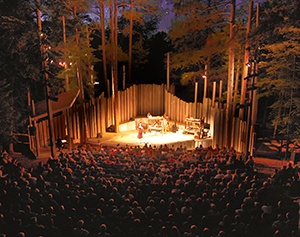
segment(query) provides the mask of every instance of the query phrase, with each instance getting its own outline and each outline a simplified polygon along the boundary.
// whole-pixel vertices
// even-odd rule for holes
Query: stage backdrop
[[[118,91],[117,98],[119,117],[117,120],[121,124],[131,121],[138,117],[146,117],[148,112],[155,116],[160,116],[166,113],[171,120],[183,125],[187,116],[198,118],[204,117],[204,121],[210,124],[210,128],[213,140],[212,145],[216,147],[217,143],[220,147],[225,146],[226,140],[225,134],[226,128],[226,104],[215,101],[216,91],[213,91],[213,98],[204,98],[203,103],[198,102],[196,103],[186,102],[180,99],[166,89],[166,85],[145,85],[134,85],[123,91]],[[87,103],[83,107],[76,103],[71,107],[54,116],[54,139],[70,137],[74,144],[81,141],[82,131],[85,131],[87,139],[98,137],[107,132],[114,124],[114,106],[112,102],[112,98],[105,98],[103,94]],[[239,118],[233,118],[232,133],[233,137],[231,146],[235,148],[237,151],[241,151],[243,143],[241,137],[245,132],[244,122],[240,121]],[[36,124],[36,135],[39,142],[31,145],[37,144],[40,148],[49,146],[48,120],[44,119],[40,119]],[[82,121],[82,113],[86,113],[86,123]],[[86,129],[81,128],[86,124]]]

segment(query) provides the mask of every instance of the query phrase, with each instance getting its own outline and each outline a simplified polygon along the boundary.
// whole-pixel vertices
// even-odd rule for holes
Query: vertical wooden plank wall
[[[195,104],[192,102],[186,102],[180,99],[173,94],[168,92],[165,85],[134,85],[123,91],[119,91],[117,96],[119,107],[120,123],[127,122],[138,116],[145,116],[149,112],[154,115],[162,115],[165,113],[174,121],[178,123],[184,123],[187,115],[197,118],[205,116],[205,122],[210,123],[214,145],[224,146],[226,139],[224,133],[226,124],[225,119],[225,108],[221,103],[212,101],[210,98],[206,98],[203,103],[197,102],[197,114],[195,114]],[[103,93],[98,98],[94,99],[86,104],[87,110],[89,137],[96,137],[100,133],[105,133],[107,128],[113,124],[113,107],[111,98],[105,98]],[[81,112],[76,104],[69,110],[70,118],[70,126],[72,129],[72,138],[76,140],[80,139],[80,133],[79,114]],[[67,124],[64,112],[62,115],[55,117],[55,137],[65,137]],[[40,142],[40,146],[45,146],[49,144],[48,124],[47,120],[37,123]],[[239,138],[240,140],[239,132],[241,128],[239,119],[235,117],[234,122],[235,128],[233,138],[233,145],[236,149],[240,147]]]
[[[101,106],[100,105],[100,109],[99,113],[101,114],[99,114],[101,122],[101,133],[105,133],[107,126],[107,121],[106,114],[105,114],[107,110],[107,102],[105,97],[101,97],[103,98],[99,101]]]

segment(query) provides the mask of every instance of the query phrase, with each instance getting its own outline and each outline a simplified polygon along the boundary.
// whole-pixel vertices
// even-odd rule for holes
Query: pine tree
[[[27,133],[27,129],[29,112],[27,100],[27,93],[31,83],[40,80],[39,60],[40,56],[38,41],[38,32],[34,17],[34,12],[35,6],[33,1],[23,1],[19,0],[13,2],[5,0],[0,2],[0,49],[1,53],[0,62],[0,82],[1,104],[0,109],[1,116],[0,143],[7,143],[10,139],[12,134],[17,132],[22,133]]]
[[[220,79],[226,79],[226,70],[221,66],[225,64],[223,58],[227,53],[229,39],[228,20],[228,13],[223,1],[183,1],[179,0],[174,2],[174,7],[176,16],[169,34],[175,49],[175,52],[171,55],[173,72],[181,73],[181,84],[185,85],[192,81],[199,80],[207,71],[205,73],[205,64],[209,74],[208,78],[212,80],[219,79],[221,77],[225,77]]]
[[[262,70],[266,71],[259,84],[262,88],[262,96],[273,98],[273,103],[270,105],[272,125],[274,126],[274,136],[278,133],[286,136],[293,131],[294,135],[298,135],[300,131],[297,126],[300,122],[299,117],[300,95],[298,91],[300,85],[299,80],[300,72],[299,55],[300,49],[298,41],[300,34],[300,28],[290,27],[285,27],[278,30],[284,39],[282,42],[266,45],[264,47],[265,52],[264,56],[264,60],[261,64]]]
[[[268,98],[270,115],[269,116],[273,129],[273,136],[282,139],[290,141],[299,139],[300,131],[299,127],[300,121],[299,117],[300,97],[299,89],[300,63],[300,48],[299,44],[300,32],[300,27],[298,15],[300,7],[299,1],[293,0],[286,4],[285,1],[268,1],[263,5],[262,26],[258,30],[256,39],[259,39],[263,46],[261,58],[262,62],[260,63],[261,73],[259,85],[261,88],[261,97]],[[266,29],[266,25],[271,26]]]
[[[0,110],[0,115],[1,113],[0,120],[1,127],[0,130],[0,144],[4,149],[10,142],[13,134],[16,130],[15,131],[15,126],[18,121],[18,118],[20,118],[20,114],[18,112],[15,108],[14,101],[16,99],[18,99],[13,97],[13,91],[10,84],[5,80],[0,80],[0,105],[1,103]]]

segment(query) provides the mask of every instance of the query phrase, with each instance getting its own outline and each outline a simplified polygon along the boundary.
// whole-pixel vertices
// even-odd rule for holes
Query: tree
[[[280,134],[285,134],[286,137],[292,131],[297,137],[300,131],[296,125],[299,123],[297,116],[299,115],[299,96],[298,89],[300,85],[298,79],[300,71],[299,58],[299,51],[300,49],[298,40],[300,35],[300,28],[290,27],[283,27],[277,31],[283,36],[284,41],[264,46],[265,54],[264,61],[261,66],[265,73],[264,77],[262,77],[259,85],[263,88],[261,96],[273,97],[274,101],[270,107],[273,112],[271,113],[272,117],[272,123],[274,127],[273,135]],[[290,129],[292,125],[294,129]]]
[[[28,103],[28,90],[32,82],[39,81],[41,77],[39,69],[39,63],[40,55],[38,41],[38,30],[35,23],[34,14],[35,5],[33,1],[6,1],[0,1],[0,42],[1,40],[0,48],[1,52],[0,65],[0,75],[1,111],[1,142],[7,144],[10,139],[12,134],[17,132],[27,133],[28,118],[29,114]]]
[[[128,80],[130,85],[132,78],[132,71],[133,55],[133,51],[139,52],[135,55],[146,55],[146,51],[143,50],[143,38],[142,32],[134,29],[134,25],[137,29],[137,26],[144,26],[146,22],[154,18],[152,17],[158,15],[154,13],[159,10],[158,5],[159,1],[155,0],[130,0],[129,3],[124,5],[123,17],[128,21],[127,27],[124,27],[123,32],[126,35],[128,35]],[[136,62],[141,62],[141,60],[136,60]],[[135,37],[135,43],[134,40],[134,35]]]
[[[101,45],[100,49],[102,50],[102,54],[103,70],[103,78],[105,87],[105,91],[107,91],[107,94],[109,97],[110,93],[109,94],[110,88],[109,90],[108,85],[107,66],[107,62],[106,49],[106,45],[105,26],[105,16],[104,12],[105,6],[104,0],[99,0],[100,18],[99,17],[100,21],[101,37]]]
[[[139,78],[139,83],[147,83],[161,84],[166,81],[166,68],[167,64],[166,59],[166,54],[172,51],[172,46],[169,38],[167,33],[161,31],[153,35],[149,38],[145,39],[145,49],[148,53],[144,66],[139,66],[135,71],[135,77]]]
[[[15,109],[13,91],[10,84],[5,81],[7,80],[0,80],[0,95],[1,93],[0,102],[1,106],[0,111],[1,114],[0,119],[1,128],[0,133],[0,145],[1,149],[8,149],[8,144],[10,143],[13,132],[16,131],[16,126],[15,122],[18,121],[16,118],[20,118],[20,115],[17,109]]]
[[[208,69],[221,68],[218,66],[223,65],[222,58],[226,53],[224,45],[228,45],[228,33],[225,32],[225,28],[228,21],[226,18],[228,17],[228,13],[226,9],[226,4],[222,1],[181,1],[179,0],[174,2],[174,6],[176,15],[176,19],[173,24],[169,34],[175,49],[175,53],[172,54],[172,68],[176,71],[181,73],[181,83],[186,84],[190,82],[202,77],[205,73],[205,66],[206,64]],[[215,75],[224,75],[224,72],[215,72]],[[207,77],[210,78],[210,70]]]
[[[92,48],[90,43],[92,40],[91,36],[90,19],[87,13],[91,11],[91,2],[87,0],[65,1],[50,1],[44,0],[43,2],[45,11],[43,17],[43,24],[45,28],[50,27],[52,32],[49,36],[49,39],[53,45],[53,50],[56,54],[56,61],[58,61],[61,66],[67,66],[62,68],[58,74],[58,78],[63,79],[70,78],[70,85],[66,85],[65,88],[70,87],[71,89],[78,86],[81,92],[81,97],[83,100],[85,94],[91,97],[93,96],[92,85],[93,78],[97,77],[91,66],[97,61],[94,55],[94,49]],[[58,34],[54,34],[55,30]]]
[[[299,127],[299,108],[300,104],[299,81],[300,72],[299,57],[300,48],[299,44],[300,28],[298,17],[300,6],[299,1],[289,1],[289,5],[284,1],[267,1],[263,6],[263,12],[260,26],[257,31],[256,39],[263,45],[261,57],[260,70],[261,74],[259,84],[261,92],[260,97],[269,99],[270,120],[273,128],[273,136],[286,140],[287,144],[292,140],[298,140],[300,132]],[[266,29],[266,25],[271,26]]]
[[[227,88],[227,93],[226,114],[226,143],[227,147],[231,147],[232,133],[233,110],[233,93],[234,79],[234,75],[235,49],[234,51],[235,45],[235,0],[231,0],[231,8],[230,25],[229,30],[230,32],[229,37],[228,58],[228,67]]]

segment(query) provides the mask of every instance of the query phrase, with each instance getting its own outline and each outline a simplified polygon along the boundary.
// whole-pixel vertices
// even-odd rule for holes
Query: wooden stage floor
[[[154,146],[162,145],[166,144],[171,145],[175,147],[183,146],[189,149],[195,148],[201,144],[203,147],[207,147],[211,145],[213,139],[209,138],[194,140],[194,136],[191,134],[183,134],[181,130],[177,131],[176,133],[172,132],[168,132],[164,134],[160,132],[153,131],[144,133],[142,138],[140,139],[137,137],[138,133],[136,130],[128,130],[130,131],[125,131],[117,133],[107,133],[103,134],[102,138],[94,138],[88,139],[87,143],[90,144],[97,145],[114,146],[118,144],[122,146],[129,145],[136,145],[143,146],[146,144]]]

